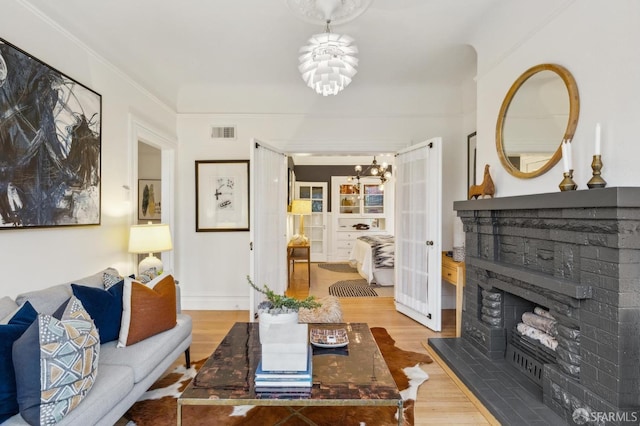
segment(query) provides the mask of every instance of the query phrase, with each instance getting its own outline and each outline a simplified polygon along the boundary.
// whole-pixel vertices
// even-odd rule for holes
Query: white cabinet
[[[383,217],[385,212],[385,206],[384,202],[385,196],[384,190],[380,188],[378,184],[361,184],[359,188],[347,180],[349,178],[339,178],[335,184],[332,177],[332,192],[337,190],[338,196],[338,209],[336,210],[340,215],[351,216]]]
[[[360,192],[354,184],[345,177],[333,176],[332,181],[332,210],[333,214],[332,261],[344,261],[348,259],[357,237],[370,234],[392,233],[393,197],[392,184],[387,183],[384,190],[379,189],[379,184],[362,182]]]
[[[336,232],[337,248],[337,258],[341,260],[348,260],[349,255],[355,243],[355,239],[357,238],[357,234],[353,232],[338,231]]]

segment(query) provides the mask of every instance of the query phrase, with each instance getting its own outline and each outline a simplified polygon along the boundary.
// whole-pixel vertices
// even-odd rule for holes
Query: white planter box
[[[308,324],[271,324],[265,331],[265,335],[261,337],[262,343],[262,369],[268,371],[305,371],[307,367],[309,345],[308,340]]]
[[[294,312],[276,314],[272,314],[268,312],[261,312],[259,315],[259,332],[260,342],[264,344],[264,337],[268,331],[269,327],[273,325],[280,324],[292,324],[294,325],[298,323],[298,311]]]

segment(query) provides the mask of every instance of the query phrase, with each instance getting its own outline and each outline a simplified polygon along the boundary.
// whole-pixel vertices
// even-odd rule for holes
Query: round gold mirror
[[[516,80],[509,90],[501,106],[496,128],[496,145],[500,161],[509,173],[520,178],[531,178],[542,175],[554,166],[561,157],[561,143],[563,139],[572,139],[577,125],[579,113],[579,96],[576,83],[570,72],[564,67],[554,64],[541,64],[527,70]]]

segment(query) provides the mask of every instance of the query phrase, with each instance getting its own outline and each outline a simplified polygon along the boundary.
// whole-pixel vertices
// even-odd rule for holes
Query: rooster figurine
[[[469,194],[468,199],[476,198],[481,197],[483,198],[488,195],[493,198],[495,191],[495,186],[489,172],[489,164],[485,165],[483,181],[480,185],[472,185],[469,189]]]

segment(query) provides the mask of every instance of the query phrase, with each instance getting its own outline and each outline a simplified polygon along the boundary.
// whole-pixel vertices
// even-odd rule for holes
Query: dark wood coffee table
[[[402,411],[403,403],[399,390],[366,323],[326,324],[309,324],[309,328],[346,329],[349,337],[349,345],[339,349],[314,348],[313,365],[313,385],[309,396],[280,398],[255,392],[254,376],[261,354],[258,323],[235,323],[218,347],[199,370],[196,376],[178,399],[177,412],[178,425],[182,424],[182,407],[186,405],[219,405],[306,406],[395,406],[398,410],[398,424],[402,426]]]

